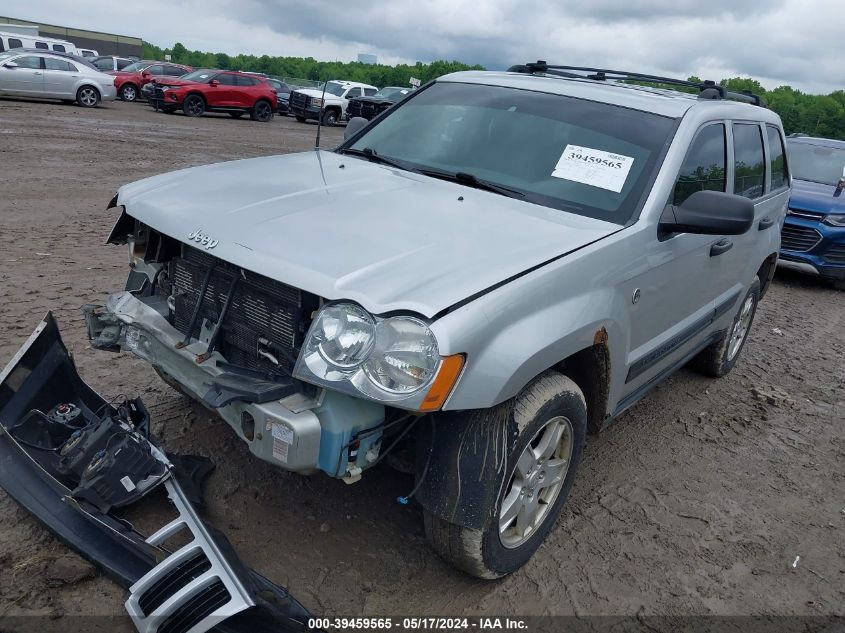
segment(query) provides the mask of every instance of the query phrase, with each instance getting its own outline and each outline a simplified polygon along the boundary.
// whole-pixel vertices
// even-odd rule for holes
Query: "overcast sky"
[[[321,60],[355,60],[358,53],[375,53],[383,63],[454,59],[495,69],[538,59],[564,64],[616,68],[685,77],[692,74],[715,80],[732,76],[754,76],[768,88],[787,83],[807,92],[825,93],[845,87],[842,0],[422,0],[356,0],[352,2],[313,0],[153,0],[120,3],[118,11],[113,0],[36,0],[4,9],[16,17],[67,26],[138,36],[165,48],[179,41],[189,48],[216,52],[308,56]]]

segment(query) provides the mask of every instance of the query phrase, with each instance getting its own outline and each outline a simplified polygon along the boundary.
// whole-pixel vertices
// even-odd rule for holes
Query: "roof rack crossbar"
[[[508,71],[528,74],[541,73],[548,75],[566,78],[590,79],[599,81],[614,80],[630,80],[651,83],[694,88],[698,89],[701,98],[714,99],[729,99],[748,103],[759,106],[765,107],[765,103],[761,97],[749,91],[738,92],[730,91],[725,87],[710,80],[699,82],[626,71],[585,67],[561,65],[551,65],[542,60],[532,63],[511,66]]]

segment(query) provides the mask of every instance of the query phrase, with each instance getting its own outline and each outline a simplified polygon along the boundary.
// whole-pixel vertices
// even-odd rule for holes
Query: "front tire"
[[[701,373],[714,377],[721,377],[730,372],[739,358],[748,336],[756,311],[760,296],[760,281],[756,276],[749,289],[741,302],[731,326],[722,334],[718,340],[703,350],[690,362],[690,366]]]
[[[183,111],[186,116],[193,117],[200,117],[204,115],[206,107],[204,99],[201,96],[194,94],[186,96],[183,105]]]
[[[329,109],[324,112],[322,119],[322,124],[330,127],[334,126],[338,124],[338,114],[337,110],[333,109]]]
[[[77,92],[76,101],[81,107],[92,108],[97,106],[100,101],[100,94],[98,90],[91,86],[81,86]]]
[[[254,105],[250,113],[251,119],[260,122],[268,122],[273,119],[274,114],[270,102],[263,100],[259,100]]]
[[[548,371],[533,381],[515,398],[487,411],[488,423],[507,419],[505,439],[498,434],[483,434],[490,455],[498,455],[506,441],[504,466],[497,469],[495,459],[491,459],[489,475],[499,480],[477,502],[486,508],[487,519],[481,529],[470,528],[450,522],[428,511],[424,514],[426,535],[434,550],[449,563],[467,573],[480,578],[493,579],[512,573],[527,563],[552,529],[571,490],[586,438],[587,418],[586,403],[582,392],[572,380],[555,371]]]

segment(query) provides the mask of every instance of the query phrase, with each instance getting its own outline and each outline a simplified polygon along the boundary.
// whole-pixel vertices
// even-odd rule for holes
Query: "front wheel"
[[[93,86],[82,86],[77,92],[76,101],[81,107],[92,108],[97,106],[100,100],[100,94]]]
[[[269,122],[274,116],[273,110],[271,104],[265,100],[258,100],[252,108],[250,115],[252,120],[260,122]]]
[[[553,527],[571,490],[586,438],[587,416],[585,397],[577,385],[570,379],[555,371],[549,371],[534,380],[515,398],[488,411],[480,422],[494,425],[505,419],[506,432],[481,434],[475,439],[487,443],[487,455],[500,455],[504,447],[505,460],[491,459],[485,477],[494,477],[496,485],[483,487],[486,491],[475,501],[482,505],[487,518],[480,530],[453,523],[429,511],[424,514],[426,534],[434,550],[449,563],[469,574],[480,578],[493,579],[514,572],[528,562]]]
[[[204,115],[205,111],[205,102],[201,96],[195,94],[193,95],[187,95],[183,104],[183,111],[186,116],[193,117],[200,117]]]
[[[718,340],[703,350],[690,362],[690,366],[701,373],[714,377],[720,377],[726,375],[736,363],[747,339],[756,311],[760,296],[760,281],[756,276],[749,289],[740,304],[731,326],[721,334]]]
[[[324,112],[322,119],[322,124],[326,126],[333,126],[337,125],[338,121],[338,114],[337,110],[331,109]]]
[[[138,93],[137,89],[134,85],[130,84],[126,84],[121,87],[120,94],[120,98],[125,101],[130,102],[136,101],[138,97]]]

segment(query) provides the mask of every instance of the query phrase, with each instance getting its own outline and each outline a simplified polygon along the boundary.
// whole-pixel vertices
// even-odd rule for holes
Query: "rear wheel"
[[[721,336],[718,340],[703,350],[690,362],[690,366],[701,373],[714,377],[720,377],[726,375],[736,363],[747,339],[756,311],[760,295],[760,280],[755,277],[754,281],[741,302],[732,324]]]
[[[271,104],[265,100],[259,100],[254,105],[250,113],[252,120],[262,122],[269,122],[274,116],[273,110]]]
[[[132,84],[124,84],[120,90],[120,98],[125,101],[129,102],[136,101],[138,97],[138,91],[136,87]]]
[[[77,92],[76,101],[80,106],[90,108],[97,106],[100,100],[100,94],[98,90],[91,86],[82,86]]]
[[[428,511],[424,514],[426,534],[434,550],[449,563],[473,576],[490,579],[501,577],[522,567],[540,546],[554,525],[571,490],[585,441],[587,421],[585,400],[582,392],[572,380],[557,372],[549,371],[534,380],[515,398],[489,410],[487,417],[491,426],[506,420],[506,433],[487,433],[466,441],[485,441],[489,455],[499,455],[504,447],[505,460],[500,469],[491,463],[489,475],[499,480],[476,500],[482,506],[482,514],[488,517],[480,530],[453,523]]]
[[[204,115],[206,107],[204,99],[198,95],[195,94],[186,96],[183,106],[183,111],[186,116],[193,117],[200,117]]]

